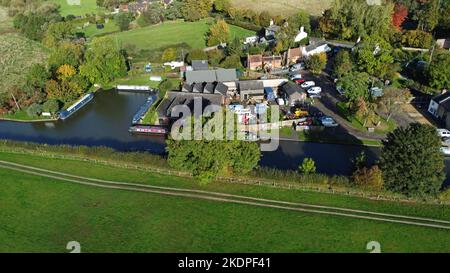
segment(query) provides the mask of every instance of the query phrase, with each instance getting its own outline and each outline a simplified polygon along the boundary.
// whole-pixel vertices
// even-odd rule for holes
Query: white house
[[[316,54],[325,53],[331,51],[331,49],[326,42],[327,41],[321,41],[307,46],[305,47],[304,45],[302,48],[302,56],[307,58],[308,57]]]
[[[172,62],[167,62],[163,64],[166,66],[170,66],[172,70],[176,68],[178,68],[184,66],[184,62],[180,61],[170,61]]]
[[[299,42],[304,39],[308,37],[308,34],[304,31],[304,27],[302,26],[300,29],[299,33],[297,35],[294,40],[295,42]]]

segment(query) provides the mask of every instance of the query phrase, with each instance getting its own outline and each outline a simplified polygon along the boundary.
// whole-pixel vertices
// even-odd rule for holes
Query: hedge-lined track
[[[386,222],[444,229],[450,230],[450,221],[435,219],[402,215],[382,213],[328,206],[323,206],[310,204],[281,201],[215,192],[177,188],[128,183],[104,180],[73,175],[15,163],[0,160],[0,167],[28,174],[79,184],[103,188],[143,192],[207,200],[220,202],[241,204],[255,206],[272,208],[304,212],[347,217]]]

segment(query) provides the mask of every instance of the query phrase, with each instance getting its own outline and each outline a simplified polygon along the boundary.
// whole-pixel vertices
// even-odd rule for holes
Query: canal
[[[5,121],[0,121],[0,138],[7,139],[52,144],[62,144],[96,146],[107,146],[122,151],[146,151],[159,154],[163,154],[165,150],[165,138],[131,135],[128,131],[133,115],[146,100],[149,95],[144,93],[124,92],[112,90],[97,92],[92,102],[64,121],[50,122],[24,123]],[[261,166],[273,167],[284,169],[297,169],[303,158],[310,157],[315,160],[318,172],[333,175],[347,175],[351,172],[352,166],[351,160],[364,150],[369,160],[374,162],[379,155],[379,148],[359,146],[302,142],[281,141],[278,149],[273,152],[264,152],[261,162]],[[446,172],[450,175],[450,160],[446,158]]]

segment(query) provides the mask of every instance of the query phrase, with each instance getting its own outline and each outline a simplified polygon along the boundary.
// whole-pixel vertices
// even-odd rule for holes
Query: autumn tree
[[[211,0],[183,0],[182,3],[182,7],[181,12],[183,16],[186,21],[197,21],[203,18],[207,17],[212,8],[212,4]]]
[[[220,19],[213,25],[212,25],[209,31],[207,41],[208,46],[212,46],[217,45],[223,43],[227,43],[230,39],[230,30],[228,25],[224,20]]]
[[[344,50],[340,50],[334,59],[333,64],[333,75],[338,78],[339,78],[349,73],[353,70],[353,65],[350,54],[348,51]]]
[[[320,54],[315,54],[309,57],[305,62],[306,66],[312,73],[316,74],[320,74],[321,72],[325,67],[327,63],[327,57],[326,53],[318,53]]]
[[[394,9],[394,11],[392,19],[393,24],[396,29],[400,31],[402,29],[401,27],[403,23],[408,15],[408,10],[406,6],[400,3],[396,3]]]

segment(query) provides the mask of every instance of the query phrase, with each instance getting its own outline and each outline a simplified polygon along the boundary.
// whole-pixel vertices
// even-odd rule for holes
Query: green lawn
[[[193,48],[202,48],[206,47],[206,34],[208,31],[210,26],[207,19],[195,22],[171,21],[160,24],[113,34],[111,36],[116,37],[123,45],[130,44],[134,44],[140,49],[151,50],[182,43],[186,43]],[[244,37],[253,35],[254,32],[235,26],[230,25],[231,36]]]
[[[89,38],[99,35],[101,35],[114,32],[119,31],[119,27],[115,24],[114,20],[110,19],[108,22],[103,24],[105,28],[101,29],[97,29],[96,24],[90,24],[89,26],[82,30],[85,34],[86,37],[91,37]]]
[[[31,117],[27,114],[25,110],[19,110],[21,111],[17,111],[12,114],[8,114],[0,115],[0,118],[15,120],[24,121],[33,121],[46,120],[53,119],[50,117],[42,117],[44,116],[36,117]]]
[[[96,1],[96,0],[50,0],[48,1],[56,3],[60,5],[60,9],[59,10],[62,16],[73,15],[77,16],[84,15],[88,13],[90,14],[95,13],[101,11],[105,12],[106,10],[103,8],[97,6]],[[76,3],[74,2],[79,1],[80,5],[70,4],[71,2]]]
[[[318,252],[324,251],[349,252],[366,252],[366,243],[373,240],[380,241],[383,252],[450,252],[450,232],[443,230],[322,215],[253,207],[235,204],[228,204],[193,199],[95,188],[67,183],[1,169],[2,187],[0,193],[1,205],[0,252],[34,252],[38,251],[67,252],[65,248],[68,241],[76,240],[81,243],[82,252],[106,251],[111,252]],[[201,186],[191,179],[175,177],[81,161],[44,158],[39,156],[12,154],[1,152],[0,159],[22,163],[75,174],[119,181],[203,189],[284,200],[341,206],[384,212],[400,213],[445,219],[450,220],[450,208],[446,206],[384,202],[336,195],[274,189],[265,187],[218,183]]]

